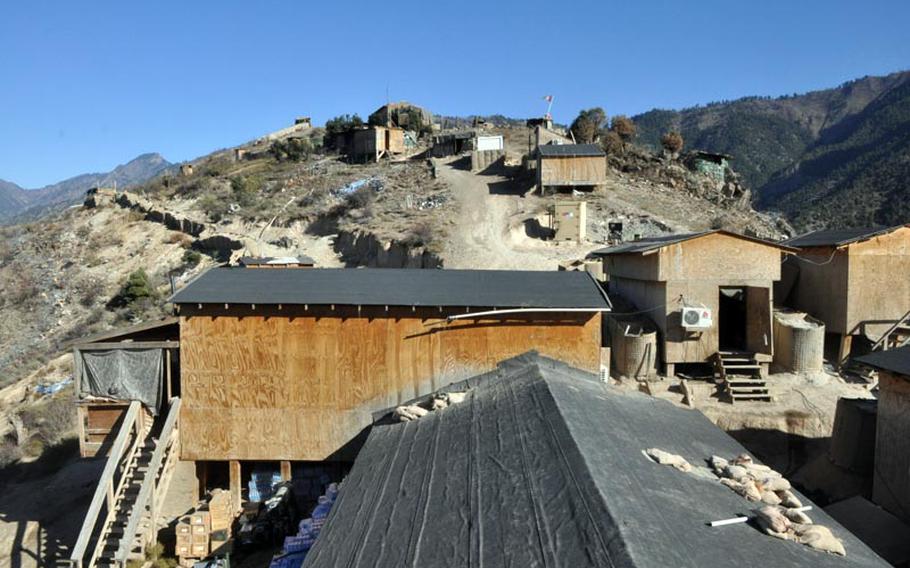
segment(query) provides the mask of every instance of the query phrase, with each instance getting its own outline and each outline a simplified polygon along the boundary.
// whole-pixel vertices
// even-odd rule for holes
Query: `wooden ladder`
[[[722,386],[724,391],[730,398],[731,402],[749,400],[772,401],[769,389],[761,371],[761,365],[757,362],[753,353],[726,351],[719,351],[715,356],[715,378]]]

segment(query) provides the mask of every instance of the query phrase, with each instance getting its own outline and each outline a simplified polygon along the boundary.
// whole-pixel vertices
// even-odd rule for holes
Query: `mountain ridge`
[[[81,201],[85,191],[92,187],[116,185],[124,188],[147,181],[174,166],[158,153],[144,153],[123,164],[119,165],[107,172],[85,173],[36,189],[25,189],[12,182],[0,179],[0,223],[33,219],[51,211],[58,210]]]

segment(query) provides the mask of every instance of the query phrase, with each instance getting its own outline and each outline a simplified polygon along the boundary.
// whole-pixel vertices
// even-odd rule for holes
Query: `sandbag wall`
[[[607,317],[607,323],[611,344],[613,375],[637,379],[646,379],[655,375],[657,371],[658,338],[657,331],[651,322],[643,318],[627,318]]]
[[[774,364],[777,369],[789,372],[818,372],[822,370],[824,349],[825,327],[822,322],[811,317],[804,313],[785,310],[777,310],[774,314]]]
[[[498,169],[503,167],[505,160],[505,151],[501,149],[493,150],[475,150],[471,152],[471,172],[483,172],[494,168]]]

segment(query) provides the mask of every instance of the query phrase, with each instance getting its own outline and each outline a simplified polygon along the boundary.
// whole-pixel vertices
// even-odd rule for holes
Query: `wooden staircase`
[[[888,329],[872,347],[872,351],[895,349],[904,346],[910,345],[910,311],[908,311]]]
[[[761,372],[761,366],[756,360],[754,354],[745,352],[721,351],[715,355],[715,381],[722,385],[723,390],[730,398],[731,402],[751,400],[768,401],[772,400],[766,381]]]
[[[68,560],[63,563],[74,568],[89,568],[109,566],[124,567],[129,560],[144,560],[145,549],[157,538],[157,513],[168,486],[178,455],[177,421],[179,416],[180,398],[173,398],[166,417],[159,417],[155,424],[143,424],[139,403],[134,401],[125,415],[76,543]]]

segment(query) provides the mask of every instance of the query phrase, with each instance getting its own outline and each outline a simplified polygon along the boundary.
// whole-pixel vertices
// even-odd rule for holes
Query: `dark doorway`
[[[718,328],[720,349],[726,351],[740,351],[746,349],[746,298],[745,289],[741,287],[721,287],[719,293]]]

